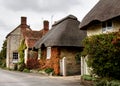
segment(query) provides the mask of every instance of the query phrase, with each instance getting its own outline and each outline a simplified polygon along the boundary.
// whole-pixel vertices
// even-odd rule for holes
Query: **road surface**
[[[80,84],[80,80],[78,79],[76,79],[72,77],[58,77],[39,75],[41,74],[26,73],[12,71],[4,70],[0,69],[0,86],[81,86]]]

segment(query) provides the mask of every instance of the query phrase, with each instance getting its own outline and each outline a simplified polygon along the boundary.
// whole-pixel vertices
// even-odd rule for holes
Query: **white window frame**
[[[51,55],[51,47],[47,47],[47,59],[50,59]]]
[[[18,63],[18,56],[19,58],[18,52],[13,52],[13,57],[12,62],[14,63]],[[15,56],[15,54],[16,54],[16,55]]]
[[[105,33],[113,31],[113,22],[109,20],[110,21],[103,22],[102,25],[102,32]],[[109,26],[109,23],[111,23],[111,26]]]
[[[41,57],[41,49],[38,49],[38,61]]]

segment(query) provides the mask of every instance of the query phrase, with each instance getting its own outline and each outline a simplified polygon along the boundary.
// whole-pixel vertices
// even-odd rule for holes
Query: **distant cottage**
[[[25,17],[21,17],[21,24],[12,31],[6,36],[7,42],[7,50],[6,54],[7,52],[6,64],[7,68],[14,69],[15,64],[19,62],[20,58],[19,57],[18,49],[23,39],[25,42],[26,48],[24,52],[25,52],[24,55],[25,53],[24,58],[26,64],[28,58],[31,57],[30,51],[35,43],[36,43],[36,41],[42,37],[49,29],[49,23],[48,21],[44,21],[44,28],[42,30],[38,31],[34,31],[30,28],[31,27],[27,25],[27,18]],[[37,54],[36,52],[36,56],[37,58]]]
[[[52,26],[51,30],[50,30],[40,39],[37,42],[34,47],[39,50],[39,57],[41,61],[41,68],[53,68],[55,74],[62,74],[63,70],[67,70],[65,71],[66,75],[76,74],[80,74],[80,58],[76,58],[77,54],[82,51],[83,47],[81,42],[86,36],[86,31],[79,30],[78,26],[79,26],[80,23],[75,16],[71,15],[68,16],[58,21]],[[65,59],[65,65],[66,63],[65,69],[64,69],[62,65],[64,64],[63,59]],[[45,63],[42,63],[43,62]]]
[[[107,33],[119,31],[120,27],[120,0],[100,0],[94,7],[84,18],[80,24],[80,29],[83,30],[87,30],[87,36],[89,36],[101,34],[105,34]],[[89,69],[87,65],[85,60],[88,58],[86,57],[87,58],[82,58],[81,63],[82,61],[82,65],[81,69],[82,67],[81,71],[82,75],[85,74],[89,74],[89,70],[88,72]]]

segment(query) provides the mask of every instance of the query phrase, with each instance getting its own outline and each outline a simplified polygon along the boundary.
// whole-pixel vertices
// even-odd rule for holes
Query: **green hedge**
[[[101,79],[103,80],[100,80],[94,83],[94,86],[120,86],[120,81],[116,80],[112,80],[110,81],[106,79]]]
[[[115,79],[119,79],[120,81],[120,53],[119,55],[120,51],[120,41],[115,39],[120,38],[118,34],[120,33],[118,32],[119,33],[114,33],[104,34],[96,35],[88,37],[83,41],[84,47],[85,47],[82,53],[80,53],[84,56],[88,55],[88,57],[89,57],[87,62],[88,66],[92,68],[92,73],[98,75],[100,77],[106,77]]]

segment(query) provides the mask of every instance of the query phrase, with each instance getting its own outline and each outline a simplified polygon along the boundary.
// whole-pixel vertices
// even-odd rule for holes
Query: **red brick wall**
[[[52,66],[56,75],[58,75],[60,72],[59,68],[60,70],[59,64],[60,56],[60,52],[59,48],[55,47],[52,47],[51,54],[51,60],[50,58],[52,65]]]
[[[57,76],[60,72],[59,67],[59,63],[60,57],[59,59],[60,55],[60,52],[58,48],[56,47],[52,47],[51,50],[51,58],[49,59],[41,59],[40,62],[41,69],[49,68],[53,68],[54,70],[54,72]],[[45,48],[44,50],[43,48],[42,53],[43,58],[45,56],[46,58],[46,53],[47,53]]]

